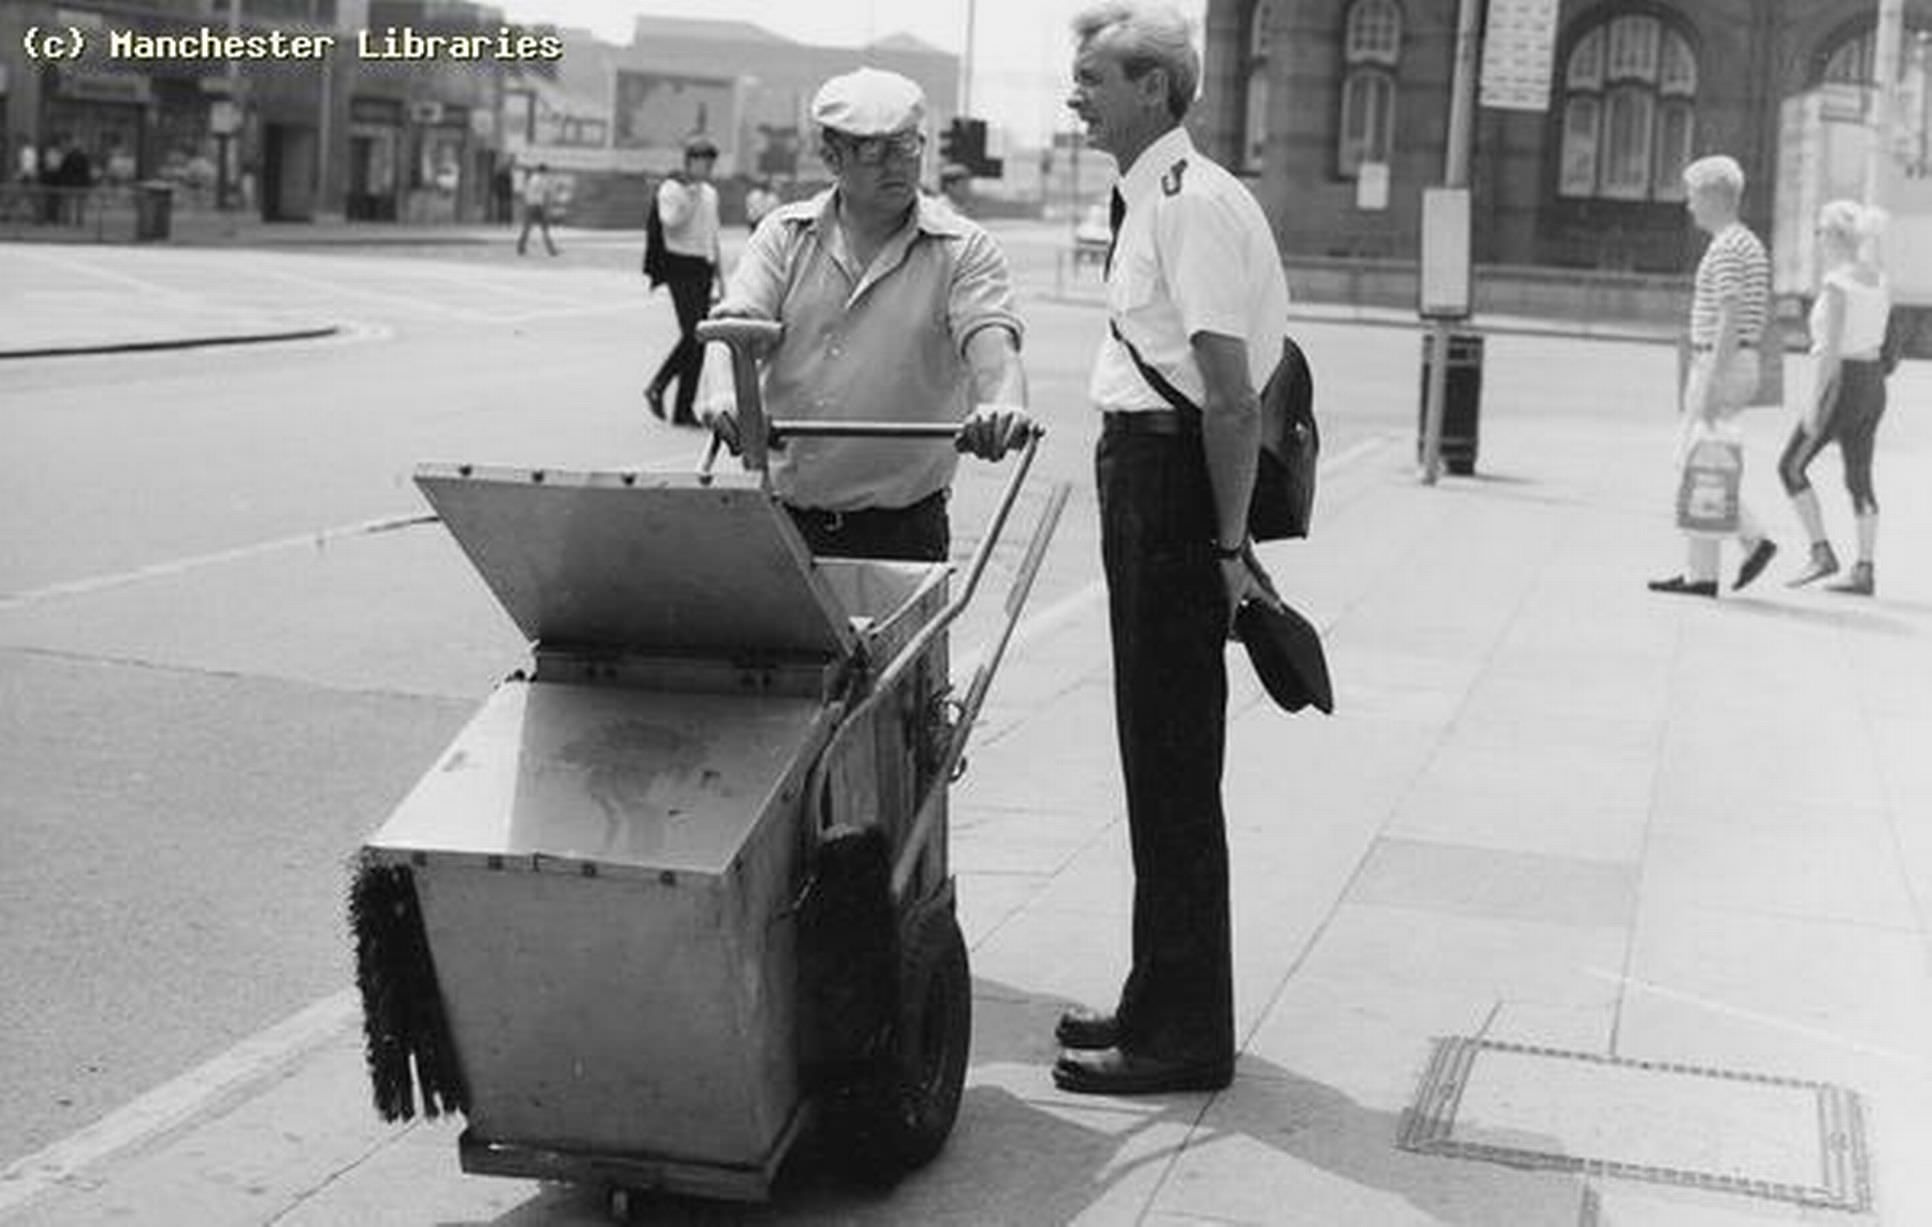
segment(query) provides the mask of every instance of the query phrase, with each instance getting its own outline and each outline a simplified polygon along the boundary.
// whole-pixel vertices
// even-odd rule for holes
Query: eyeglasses
[[[840,145],[851,152],[857,162],[866,165],[878,165],[890,157],[897,159],[917,158],[923,151],[926,143],[925,135],[915,130],[890,135],[859,138],[841,138]]]

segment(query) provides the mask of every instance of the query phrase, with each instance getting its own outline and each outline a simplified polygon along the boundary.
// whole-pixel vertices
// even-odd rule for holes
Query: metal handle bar
[[[932,646],[940,634],[963,614],[973,597],[1035,457],[1044,430],[1031,432],[986,530],[971,559],[960,592],[920,630],[875,677],[869,694],[840,718],[839,726],[819,755],[815,774],[820,777],[807,791],[815,806],[823,794],[823,773],[851,731],[892,694],[896,685]]]
[[[794,435],[805,437],[867,437],[952,439],[958,432],[958,424],[941,422],[835,421],[821,421],[802,419],[774,419],[769,422],[770,436],[775,441],[783,436]]]
[[[1017,572],[1004,607],[1006,615],[991,650],[976,669],[960,709],[960,714],[928,793],[920,802],[899,852],[889,881],[893,900],[902,900],[926,845],[937,828],[941,801],[962,759],[974,723],[1022,610],[1072,487],[1064,481],[1054,488]]]

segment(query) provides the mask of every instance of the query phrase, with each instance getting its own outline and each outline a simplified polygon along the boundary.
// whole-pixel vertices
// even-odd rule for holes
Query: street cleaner
[[[946,502],[960,451],[995,461],[1033,433],[1020,350],[1023,335],[1004,254],[983,228],[918,191],[926,101],[918,84],[896,73],[864,68],[825,81],[813,100],[821,154],[835,181],[831,190],[777,209],[751,238],[712,317],[777,320],[784,334],[764,360],[763,395],[772,418],[861,422],[958,422],[961,426],[952,451],[920,439],[818,437],[790,439],[771,455],[772,487],[815,554],[945,561],[951,544]],[[735,416],[714,411],[710,424],[735,451],[739,443]]]

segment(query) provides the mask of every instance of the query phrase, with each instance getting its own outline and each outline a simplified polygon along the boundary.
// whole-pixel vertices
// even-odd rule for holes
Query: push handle
[[[700,321],[695,332],[700,343],[724,342],[730,350],[740,445],[745,468],[763,473],[767,468],[770,433],[763,405],[757,366],[759,355],[777,344],[783,333],[783,325],[775,321],[745,318],[716,318]],[[703,467],[707,473],[716,453],[715,441]]]

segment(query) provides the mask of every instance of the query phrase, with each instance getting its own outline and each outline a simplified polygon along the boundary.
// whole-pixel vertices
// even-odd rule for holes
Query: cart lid
[[[761,653],[831,659],[849,654],[855,640],[847,614],[817,569],[801,536],[755,474],[716,474],[707,481],[686,473],[584,472],[427,463],[416,470],[415,482],[511,618],[531,641],[554,647],[606,648],[674,654]]]

